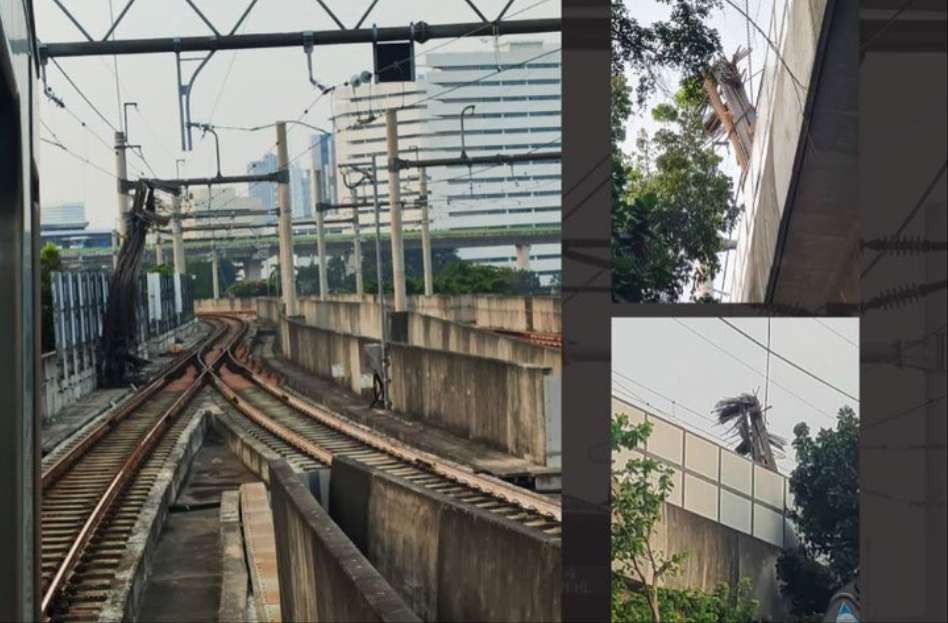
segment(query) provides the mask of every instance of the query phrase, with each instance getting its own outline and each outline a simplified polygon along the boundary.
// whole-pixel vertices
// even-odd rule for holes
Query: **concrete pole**
[[[320,300],[326,300],[328,295],[327,261],[325,239],[325,230],[324,226],[325,212],[320,206],[321,202],[321,171],[311,170],[310,174],[311,188],[311,196],[314,197],[314,203],[316,215],[317,233],[317,251],[319,258],[319,263],[318,267]]]
[[[182,232],[180,195],[173,197],[172,234],[172,242],[174,267],[175,273],[184,274],[187,272]]]
[[[388,179],[390,214],[390,233],[392,254],[394,304],[394,312],[402,312],[407,310],[406,292],[402,238],[400,183],[399,171],[397,166],[398,150],[397,123],[396,112],[393,108],[385,111],[386,141],[388,164]]]
[[[424,291],[426,296],[431,296],[433,292],[432,258],[430,233],[429,226],[429,206],[427,186],[427,171],[425,167],[420,168],[419,189],[421,202],[422,244],[424,281]]]
[[[364,295],[364,289],[362,263],[362,254],[360,234],[359,209],[358,205],[352,207],[353,229],[353,253],[355,268],[356,292],[360,295]],[[353,195],[353,203],[360,204],[358,189],[356,186]]]
[[[126,191],[122,188],[122,183],[127,180],[127,172],[125,134],[122,132],[115,132],[114,138],[115,142],[116,170],[116,175],[118,179],[117,223],[116,230],[118,234],[118,243],[119,247],[124,244],[127,234],[127,230],[126,215],[129,210],[129,196]]]
[[[279,220],[279,249],[282,295],[286,316],[298,316],[298,307],[295,284],[293,244],[292,243],[292,208],[288,183],[281,181],[278,186]],[[285,122],[277,122],[276,126],[277,140],[277,171],[286,171],[288,166],[288,149],[286,139],[286,127]]]
[[[212,247],[212,274],[213,294],[213,298],[216,299],[220,298],[219,269],[219,264],[218,253],[216,247]]]

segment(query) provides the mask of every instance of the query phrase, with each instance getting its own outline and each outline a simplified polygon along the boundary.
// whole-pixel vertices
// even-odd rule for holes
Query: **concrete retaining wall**
[[[280,326],[284,357],[320,377],[330,379],[357,394],[371,392],[372,384],[371,368],[365,354],[364,345],[376,342],[371,339],[309,326],[296,320],[281,319]]]
[[[380,311],[377,304],[373,302],[344,301],[332,300],[321,301],[317,298],[300,298],[300,313],[304,318],[306,324],[328,330],[354,335],[379,339],[381,330],[380,317]]]
[[[271,462],[269,469],[271,476],[270,487],[280,589],[281,610],[285,621],[373,622],[378,621],[419,621],[417,616],[336,525],[284,460]]]
[[[468,438],[480,441],[514,456],[522,457],[542,465],[547,464],[546,409],[544,402],[544,377],[551,373],[549,368],[521,365],[483,357],[453,353],[391,342],[388,350],[391,363],[390,396],[395,410]]]
[[[224,312],[237,312],[250,313],[256,311],[255,298],[245,298],[223,297],[216,299],[199,299],[194,301],[195,313]]]
[[[280,300],[276,298],[260,297],[254,299],[255,305],[255,309],[258,319],[272,325],[278,323],[282,315],[282,304]]]
[[[536,532],[488,512],[471,508],[342,456],[333,462],[330,484],[330,515],[368,559],[425,621],[559,621],[561,616],[561,543],[559,539]]]
[[[427,348],[492,358],[515,363],[535,365],[551,368],[556,374],[560,374],[562,358],[560,350],[537,345],[524,340],[415,312],[392,313],[391,320],[391,340]]]
[[[242,621],[246,618],[246,612],[249,577],[244,555],[244,541],[242,536],[239,503],[239,493],[236,489],[221,492],[220,503],[220,537],[222,560],[221,586],[218,616],[219,622]]]
[[[414,311],[446,320],[475,325],[481,327],[526,332],[561,333],[560,299],[555,297],[534,297],[491,295],[469,295],[451,296],[441,295],[423,296],[419,295],[410,297],[411,306]]]
[[[709,592],[722,582],[734,587],[743,576],[749,578],[752,584],[755,598],[760,602],[759,613],[773,620],[783,620],[787,613],[786,606],[780,596],[775,564],[781,548],[670,504],[665,504],[663,519],[653,536],[653,546],[668,555],[680,552],[689,553],[682,565],[680,574],[669,581],[668,586],[676,588],[696,588]]]

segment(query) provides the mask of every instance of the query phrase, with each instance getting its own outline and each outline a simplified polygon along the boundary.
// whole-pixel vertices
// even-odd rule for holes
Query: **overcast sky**
[[[761,73],[766,56],[768,62],[773,63],[774,54],[767,41],[753,24],[757,25],[763,32],[770,33],[778,27],[771,22],[775,13],[779,19],[787,0],[729,0],[722,0],[722,8],[714,11],[709,24],[718,31],[725,54],[730,57],[740,48],[751,48],[750,57],[739,64],[739,68],[746,72],[749,67],[753,73],[751,84],[753,95],[752,101],[756,101]],[[656,104],[669,101],[678,87],[681,77],[679,72],[665,71],[659,88],[645,107],[634,112],[627,122],[627,135],[623,147],[626,154],[635,151],[635,142],[641,130],[651,133],[660,126],[651,117],[650,110]],[[670,6],[653,0],[624,0],[631,16],[644,25],[669,18]],[[735,193],[740,176],[740,170],[729,144],[725,147],[717,147],[718,152],[723,158],[721,169],[733,179]],[[633,89],[638,79],[633,72],[627,72],[629,82]],[[723,281],[723,270],[715,280],[715,288],[721,288]],[[741,10],[753,19],[750,27]],[[690,300],[690,289],[682,300]]]
[[[687,427],[721,441],[730,428],[716,425],[710,412],[719,399],[757,390],[759,399],[772,407],[767,413],[769,431],[792,441],[792,429],[800,421],[806,422],[814,434],[818,429],[835,427],[835,415],[842,406],[849,405],[858,414],[859,404],[771,355],[769,387],[765,380],[767,352],[717,318],[617,318],[612,323],[612,377],[614,394],[634,404],[658,410]],[[776,318],[770,320],[770,349],[857,399],[859,394],[858,320],[849,318]],[[726,318],[734,325],[762,343],[767,344],[767,318]],[[794,465],[793,450],[788,445],[786,457],[777,461],[781,471],[787,475]],[[724,445],[733,448],[736,442],[728,440]]]
[[[192,95],[192,120],[223,125],[252,126],[299,117],[318,94],[309,82],[303,48],[217,52],[196,80]],[[194,152],[181,153],[176,83],[176,67],[173,54],[118,56],[120,101],[138,101],[139,111],[129,108],[129,142],[142,145],[145,157],[160,177],[175,176],[175,158],[188,158],[181,175],[210,177],[216,170],[213,139],[200,140],[200,131],[194,131]],[[113,228],[116,209],[115,180],[45,142],[39,144],[42,205],[81,200],[93,227]],[[93,112],[51,62],[47,68],[49,87],[66,102],[67,112],[40,97],[40,116],[65,146],[108,171],[114,173],[113,130]],[[206,35],[211,33],[184,0],[136,0],[117,29],[117,39]],[[259,0],[238,32],[257,33],[332,30],[336,26],[315,0]],[[366,26],[408,26],[410,22],[425,21],[432,24],[480,21],[464,0],[379,0]],[[109,121],[120,128],[113,57],[107,57],[62,58],[59,63]],[[314,48],[315,78],[328,85],[342,83],[355,73],[373,67],[370,44]],[[243,174],[247,163],[273,148],[275,129],[251,133],[221,130],[223,174]],[[83,37],[52,0],[34,1],[38,37],[45,42],[79,41]],[[87,31],[101,39],[110,26],[109,0],[65,3]],[[203,0],[196,3],[221,32],[229,31],[250,0]],[[507,13],[515,19],[559,17],[561,4],[556,0],[516,0]],[[494,37],[453,40],[436,40],[416,47],[416,55],[438,46],[439,52],[494,49]],[[327,4],[348,28],[355,24],[372,0],[328,0]],[[303,121],[330,129],[330,96],[317,103]],[[309,129],[287,126],[290,158],[308,148]],[[482,12],[493,18],[505,4],[505,0],[475,0]],[[138,157],[129,154],[129,177],[152,176]],[[500,39],[560,41],[558,33]],[[125,0],[110,0],[117,16]],[[49,130],[42,128],[39,136],[51,139]],[[86,130],[68,111],[88,125]],[[297,161],[308,167],[308,157]]]

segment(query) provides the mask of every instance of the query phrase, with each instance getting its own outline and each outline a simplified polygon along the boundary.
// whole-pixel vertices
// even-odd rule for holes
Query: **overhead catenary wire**
[[[766,350],[782,361],[815,380],[859,404],[859,399],[799,365],[783,356],[773,351],[766,345],[762,343],[727,320],[719,317],[719,320],[762,348]]]
[[[837,331],[817,317],[813,317],[812,319],[819,324],[832,333],[852,346],[858,349],[858,344],[847,337],[841,333]]]
[[[764,373],[749,365],[743,360],[692,328],[677,318],[672,318],[672,320],[700,339],[704,341],[733,360],[762,378],[764,377]],[[795,392],[772,380],[772,384],[812,409],[816,412],[831,420],[835,419],[831,414],[818,407]]]

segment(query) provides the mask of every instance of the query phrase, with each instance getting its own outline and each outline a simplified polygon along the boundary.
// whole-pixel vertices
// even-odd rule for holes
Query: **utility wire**
[[[80,155],[74,152],[60,142],[48,139],[44,137],[40,137],[41,141],[59,148],[61,149],[74,158],[83,162],[114,179],[118,178],[111,172],[101,167],[95,163]]]
[[[55,57],[52,57],[51,60],[73,88],[93,111],[94,111],[99,118],[115,132],[119,131],[114,124],[111,123],[91,101],[66,72],[59,63]]]
[[[846,392],[778,353],[774,352],[767,346],[745,332],[724,318],[718,317],[722,322],[754,343],[765,349],[776,357],[794,368],[826,386],[859,404],[859,399]]]
[[[672,318],[672,320],[699,338],[726,355],[744,367],[761,377],[765,377],[763,373],[748,364],[740,358],[722,347],[702,334],[696,331],[680,320],[676,318]],[[773,384],[812,409],[830,420],[834,420],[832,415],[821,409],[798,394],[773,380]]]
[[[905,218],[895,233],[893,237],[897,238],[901,235],[915,217],[927,200],[948,168],[948,159],[946,159],[920,197],[913,208]],[[878,263],[885,255],[887,251],[881,250],[873,259],[860,275],[860,279],[863,279]]]
[[[830,326],[822,321],[816,317],[811,318],[816,322],[835,335],[848,343],[854,347],[858,349],[858,344],[854,342],[844,335],[835,330]]]

